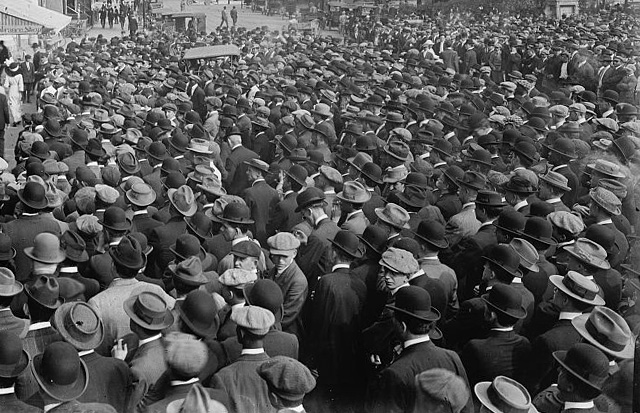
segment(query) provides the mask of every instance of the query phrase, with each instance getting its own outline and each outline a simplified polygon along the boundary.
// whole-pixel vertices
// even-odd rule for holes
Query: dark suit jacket
[[[487,339],[473,339],[464,346],[460,356],[467,373],[469,381],[472,386],[481,381],[492,381],[497,375],[503,375],[521,381],[526,375],[526,368],[529,362],[531,347],[529,340],[513,331],[504,332],[492,330]]]
[[[85,150],[76,150],[72,155],[67,157],[62,160],[69,168],[67,175],[70,178],[75,178],[76,172],[77,167],[86,165],[85,154]]]
[[[623,233],[612,223],[608,223],[606,224],[596,224],[599,225],[603,225],[609,228],[614,233],[615,237],[615,242],[612,248],[612,252],[610,261],[611,267],[615,268],[619,266],[625,259],[629,251],[629,243]]]
[[[561,198],[562,202],[567,206],[571,207],[576,203],[578,190],[580,186],[579,179],[569,166],[564,166],[557,169],[552,169],[566,177],[568,181],[567,185],[571,188],[571,191],[566,192]]]
[[[149,232],[148,244],[154,248],[149,257],[149,262],[146,274],[154,278],[160,278],[162,274],[162,270],[175,258],[174,254],[169,249],[176,241],[179,236],[185,233],[186,229],[186,223],[183,218],[183,216],[178,214],[172,217],[165,225],[155,227]],[[154,267],[149,269],[151,263],[155,263]]]
[[[375,192],[371,192],[372,198],[364,204],[362,209],[365,215],[370,222],[376,222],[378,216],[374,213],[376,208],[383,208],[386,202],[384,198],[378,193],[374,191]]]
[[[443,194],[438,199],[435,204],[440,210],[445,220],[447,221],[462,210],[462,204],[457,194]]]
[[[251,212],[251,216],[255,222],[253,226],[255,231],[254,236],[262,245],[266,245],[267,233],[267,223],[275,206],[279,201],[279,196],[277,191],[266,183],[266,181],[262,180],[255,183],[245,190],[242,196]]]
[[[10,393],[12,394],[0,395],[0,403],[1,409],[3,413],[39,413],[43,410],[33,406],[32,406],[20,400],[18,400],[15,393]]]
[[[263,347],[265,351],[270,357],[281,356],[286,356],[298,360],[299,345],[297,337],[293,334],[283,332],[279,331],[272,327],[265,337]],[[241,357],[242,347],[236,336],[226,339],[221,343],[224,351],[229,363],[233,363]]]
[[[295,212],[295,208],[297,208],[297,200],[296,202],[297,192],[290,192],[281,201],[276,204],[267,226],[267,235],[270,236],[279,231],[288,231],[295,225],[302,221],[302,217],[300,212]]]
[[[431,278],[425,274],[419,276],[410,280],[408,284],[418,286],[428,291],[432,301],[432,307],[436,308],[440,313],[444,320],[447,316],[447,309],[449,302],[447,289],[441,281]]]
[[[25,84],[30,83],[34,83],[35,81],[34,72],[35,74],[35,68],[33,62],[29,62],[27,67],[27,62],[24,62],[20,64],[20,69],[23,77],[23,81]]]
[[[202,121],[206,120],[207,110],[205,100],[205,92],[203,88],[198,85],[194,90],[191,96],[192,107],[194,111],[195,111],[199,114]]]
[[[6,97],[7,96],[3,94],[1,95],[0,96],[0,130],[4,130],[6,125],[10,124],[10,116],[9,112],[8,101]]]
[[[246,174],[247,165],[243,162],[251,159],[258,158],[258,154],[243,146],[238,146],[232,150],[226,160],[225,167],[227,174],[227,176],[223,183],[225,188],[230,195],[240,195],[250,185]]]
[[[226,240],[226,238],[222,234],[218,234],[213,237],[205,241],[204,246],[205,250],[215,256],[219,263],[231,250],[231,242]]]
[[[168,405],[173,401],[185,398],[193,384],[187,384],[171,385],[169,376],[164,374],[154,387],[151,393],[159,397],[155,400],[147,398],[138,406],[140,410],[149,413],[165,413]],[[228,410],[230,405],[229,400],[225,393],[216,389],[206,388],[207,393],[211,399],[223,403]],[[148,407],[144,407],[145,403]]]
[[[153,218],[147,213],[139,214],[133,216],[132,221],[132,232],[134,231],[139,232],[143,234],[149,239],[150,234],[153,229],[163,225],[162,222]]]
[[[130,394],[132,390],[132,374],[130,368],[124,361],[111,357],[104,357],[94,352],[81,357],[87,366],[89,374],[89,382],[86,390],[77,400],[84,403],[103,403],[111,405],[119,412],[125,411]]]
[[[81,403],[77,401],[71,401],[69,402],[65,402],[49,411],[55,413],[75,413],[80,412],[103,413],[119,413],[113,407],[107,404],[99,403]]]
[[[284,297],[283,306],[283,315],[281,323],[283,331],[295,334],[299,337],[302,332],[302,317],[300,316],[303,306],[307,299],[308,291],[308,282],[304,274],[295,261],[281,274],[277,275],[276,267],[270,270],[267,277],[275,282],[280,288]],[[268,354],[273,355],[267,351]]]
[[[35,236],[43,232],[49,232],[59,236],[60,234],[60,226],[56,221],[46,216],[40,214],[33,216],[22,216],[3,225],[2,232],[6,233],[11,238],[12,246],[16,251],[16,256],[14,260],[16,265],[16,272],[15,274],[16,280],[23,282],[27,280],[28,276],[31,271],[32,265],[31,259],[26,256],[24,252],[24,248],[33,246]]]
[[[7,331],[17,334],[20,338],[24,338],[27,334],[30,323],[28,319],[24,319],[16,317],[12,312],[10,308],[0,309],[0,331]]]
[[[162,342],[162,338],[154,340],[139,347],[138,348],[130,363],[131,370],[136,387],[135,391],[134,400],[142,398],[147,392],[151,388],[167,369],[165,358],[165,350]]]
[[[459,357],[455,352],[437,347],[433,342],[429,341],[416,344],[404,349],[398,359],[390,366],[381,372],[376,383],[371,387],[365,406],[367,412],[378,413],[410,412],[414,405],[416,395],[415,386],[415,376],[424,371],[435,368],[444,368],[460,376],[467,382],[467,375]],[[473,412],[473,405],[472,398],[470,398],[462,412],[469,413]]]

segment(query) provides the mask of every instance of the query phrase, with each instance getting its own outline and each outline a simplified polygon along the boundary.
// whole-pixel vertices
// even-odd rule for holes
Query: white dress
[[[12,123],[21,121],[22,112],[21,107],[22,101],[21,103],[22,94],[24,90],[24,86],[22,74],[17,74],[11,77],[8,73],[5,79],[4,86],[12,119]]]

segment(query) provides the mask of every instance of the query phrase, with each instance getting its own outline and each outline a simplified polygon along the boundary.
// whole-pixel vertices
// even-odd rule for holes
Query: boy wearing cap
[[[316,380],[309,369],[301,363],[291,358],[282,356],[278,356],[272,358],[261,364],[258,368],[258,374],[267,384],[269,391],[269,395],[272,406],[280,412],[291,412],[306,413],[303,404],[303,400],[304,396],[313,390],[316,384]]]
[[[250,305],[237,308],[231,315],[232,321],[238,326],[237,331],[238,340],[242,345],[242,352],[240,358],[230,365],[217,372],[212,379],[210,385],[214,388],[225,392],[230,401],[231,411],[247,413],[270,413],[275,411],[270,402],[268,388],[266,382],[258,375],[257,368],[270,358],[264,350],[264,338],[275,321],[274,315],[269,310],[259,307]]]
[[[237,268],[233,268],[227,270],[220,275],[219,281],[222,287],[220,293],[228,305],[219,311],[220,325],[217,336],[218,340],[222,341],[230,337],[236,336],[236,327],[232,316],[233,312],[245,305],[246,301],[244,293],[244,289],[245,285],[256,281],[257,277],[256,273],[248,270]]]

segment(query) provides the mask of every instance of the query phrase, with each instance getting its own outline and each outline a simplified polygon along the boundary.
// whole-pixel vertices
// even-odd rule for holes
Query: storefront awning
[[[14,17],[35,23],[41,25],[46,28],[53,30],[57,33],[70,23],[72,18],[61,13],[45,8],[26,0],[0,0],[0,12],[10,15]]]

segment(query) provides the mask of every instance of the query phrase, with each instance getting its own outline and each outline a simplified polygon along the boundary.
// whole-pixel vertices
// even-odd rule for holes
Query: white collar
[[[251,241],[248,236],[243,236],[232,240],[231,242],[232,246],[244,241]]]
[[[514,329],[514,327],[512,326],[510,327],[501,327],[491,328],[491,331],[495,331],[506,332],[513,331]]]
[[[30,213],[24,212],[20,215],[23,216],[36,216],[40,214],[38,213]]]
[[[134,216],[143,215],[148,213],[147,209],[146,208],[142,210],[134,211],[133,214]]]
[[[582,313],[576,312],[565,312],[561,311],[559,315],[559,320],[572,320],[581,315],[582,315]]]
[[[262,348],[257,348],[253,349],[242,349],[241,354],[242,355],[256,355],[265,353],[264,349]]]
[[[425,274],[425,271],[422,269],[421,269],[416,272],[410,275],[408,279],[410,281],[420,276]]]
[[[156,335],[139,341],[139,343],[138,347],[140,347],[143,345],[159,339],[161,338],[162,334],[160,333]]]
[[[240,143],[236,145],[235,144],[232,148],[231,146],[231,151],[232,151],[237,148],[243,145]]]
[[[44,322],[39,322],[31,324],[29,327],[29,331],[33,331],[51,327],[51,323],[48,321],[42,321]]]
[[[80,351],[78,352],[78,356],[81,357],[88,355],[95,352],[93,351],[95,350],[87,350],[85,351]]]
[[[590,409],[594,407],[594,402],[595,401],[592,400],[585,402],[564,402],[564,410],[573,409]]]
[[[521,284],[523,283],[522,278],[518,277],[514,277],[512,281],[512,284]]]
[[[361,210],[355,210],[355,211],[348,213],[346,217],[345,221],[348,221],[351,217],[357,215],[355,214],[363,213],[363,211]]]
[[[611,218],[610,218],[608,219],[607,219],[597,222],[596,225],[613,224],[613,222]]]
[[[567,164],[563,164],[555,166],[550,170],[552,171],[556,171],[565,167],[567,167]]]
[[[4,388],[0,388],[0,395],[4,395],[11,394],[15,393],[15,386],[11,386],[11,387]]]
[[[59,272],[62,273],[72,274],[78,272],[78,268],[75,266],[71,266],[73,267],[66,267],[60,268]]]
[[[60,403],[56,403],[45,405],[44,407],[44,411],[45,413],[53,409],[62,404],[62,402],[58,402]]]
[[[614,109],[612,108],[608,110],[602,114],[602,118],[605,118],[612,114],[614,111]]]
[[[475,209],[475,203],[474,201],[472,202],[468,202],[462,205],[462,209],[464,209],[468,207],[474,207]]]
[[[522,208],[528,205],[528,201],[526,199],[522,201],[521,201],[514,205],[514,209],[517,211]]]
[[[252,184],[253,187],[256,183],[262,182],[266,182],[264,178],[259,178],[255,180]]]
[[[292,407],[288,407],[287,410],[299,413],[303,413],[305,410],[303,405],[298,405],[300,406]]]
[[[175,387],[176,386],[191,384],[195,383],[199,381],[199,377],[195,377],[187,381],[175,380],[170,381],[170,385]]]
[[[345,263],[338,263],[340,264],[335,264],[332,268],[331,272],[335,272],[337,269],[346,268],[344,269],[349,269],[350,267],[350,265]]]
[[[413,345],[414,345],[425,342],[429,342],[431,340],[430,339],[429,335],[425,335],[425,336],[413,339],[407,340],[404,342],[403,347],[405,349]]]
[[[444,165],[447,165],[447,162],[438,162],[434,164],[433,167],[434,168]]]
[[[562,202],[560,197],[553,197],[555,198],[548,199],[546,202],[550,204],[562,203],[560,202]]]
[[[328,215],[325,213],[322,214],[322,215],[317,218],[319,219],[316,219],[315,223],[316,227],[322,220],[326,218],[328,219]]]
[[[173,158],[176,160],[183,159],[184,157],[184,155],[178,155]]]
[[[480,227],[478,228],[482,228],[484,227],[493,225],[493,224],[495,220],[490,220],[492,221],[489,221],[481,223]]]

